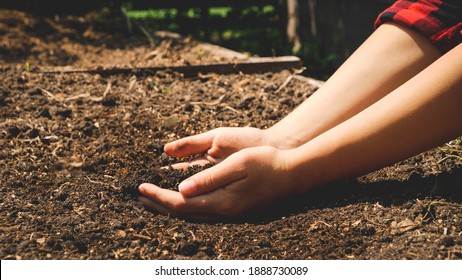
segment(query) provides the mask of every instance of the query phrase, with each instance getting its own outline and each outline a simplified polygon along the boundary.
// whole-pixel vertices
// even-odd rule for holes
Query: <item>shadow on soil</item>
[[[407,181],[382,181],[371,183],[360,183],[356,180],[339,182],[329,185],[295,198],[290,198],[274,205],[268,209],[258,212],[247,217],[243,220],[232,221],[236,223],[249,222],[259,224],[263,224],[289,216],[292,216],[308,210],[331,208],[338,208],[356,204],[366,203],[373,204],[378,203],[385,207],[403,205],[410,201],[418,199],[442,199],[448,202],[462,203],[462,169],[457,169],[449,173],[444,173],[423,178],[419,176],[411,176]]]

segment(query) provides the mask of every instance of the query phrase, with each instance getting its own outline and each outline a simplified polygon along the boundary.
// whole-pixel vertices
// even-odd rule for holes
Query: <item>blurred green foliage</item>
[[[296,55],[301,58],[308,69],[305,74],[316,78],[325,79],[335,70],[342,56],[334,53],[329,53],[320,41],[315,39],[309,42],[304,42],[302,47],[296,54],[292,50],[292,46],[287,42],[286,31],[287,12],[284,0],[275,0],[272,5],[223,7],[195,8],[133,9],[135,0],[81,0],[77,2],[46,0],[0,0],[0,8],[16,8],[49,15],[71,13],[85,13],[91,10],[98,11],[97,21],[101,28],[107,27],[114,28],[120,26],[131,32],[138,32],[147,36],[150,43],[154,44],[152,37],[154,32],[160,30],[166,30],[179,33],[185,36],[189,35],[197,39],[226,47],[241,52],[259,56],[273,56]],[[328,44],[335,44],[335,33]],[[152,0],[153,3],[159,0]],[[171,6],[175,6],[173,2]]]
[[[234,50],[252,55],[265,56],[297,55],[303,60],[308,69],[306,74],[321,79],[326,79],[335,69],[338,63],[339,55],[333,53],[324,54],[320,42],[306,42],[297,54],[292,51],[292,46],[287,42],[286,33],[286,10],[281,0],[281,6],[267,5],[258,7],[254,6],[241,8],[231,7],[212,7],[205,9],[191,8],[182,10],[173,8],[163,9],[134,10],[130,3],[124,5],[122,9],[127,17],[132,20],[149,32],[160,30],[166,30],[186,35],[190,35],[197,39],[226,47]],[[332,40],[335,41],[335,33]]]

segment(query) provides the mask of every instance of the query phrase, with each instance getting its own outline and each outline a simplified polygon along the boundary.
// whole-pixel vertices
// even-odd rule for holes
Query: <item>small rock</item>
[[[171,117],[164,118],[163,126],[164,128],[169,130],[175,128],[176,126],[180,121],[176,116],[169,116]]]

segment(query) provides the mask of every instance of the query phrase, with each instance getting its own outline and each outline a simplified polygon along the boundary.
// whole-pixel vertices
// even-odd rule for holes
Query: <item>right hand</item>
[[[147,183],[142,184],[139,188],[141,195],[137,198],[149,209],[167,215],[178,216],[195,220],[206,221],[213,221],[226,217],[237,217],[249,211],[263,208],[274,202],[306,190],[306,186],[297,185],[297,170],[291,160],[292,156],[288,152],[268,146],[260,146],[240,150],[216,165],[200,172],[188,178],[179,185],[179,192],[166,189]]]

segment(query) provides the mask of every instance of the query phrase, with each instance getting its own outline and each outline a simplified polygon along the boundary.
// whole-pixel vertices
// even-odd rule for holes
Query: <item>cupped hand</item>
[[[289,164],[285,151],[268,146],[261,146],[241,150],[229,156],[219,163],[194,175],[182,182],[179,186],[180,192],[164,189],[149,183],[142,184],[139,189],[141,194],[139,200],[149,209],[167,214],[200,220],[214,220],[220,217],[231,217],[241,215],[248,211],[261,208],[273,202],[296,192],[292,187]]]
[[[179,158],[194,155],[202,155],[202,157],[195,161],[176,164],[172,167],[186,169],[193,164],[217,163],[223,160],[232,154],[243,149],[251,147],[275,145],[273,138],[267,131],[251,127],[247,127],[233,128],[227,127],[225,128],[219,128],[200,134],[183,138],[172,142],[165,145],[164,150],[167,155]]]

